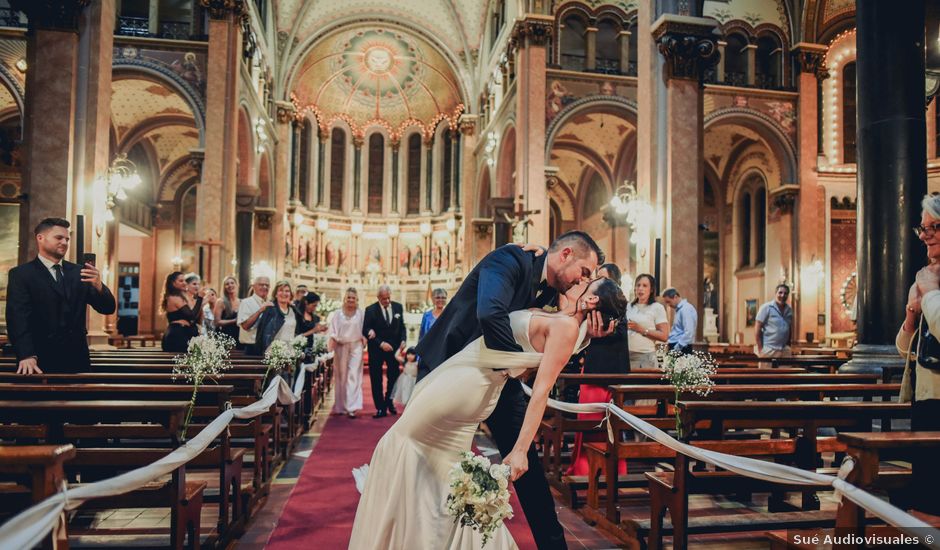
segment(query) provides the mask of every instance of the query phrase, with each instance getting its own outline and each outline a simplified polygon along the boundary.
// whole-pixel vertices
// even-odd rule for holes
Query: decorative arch
[[[625,117],[635,125],[637,114],[637,106],[635,102],[624,97],[597,94],[583,97],[569,104],[564,108],[553,118],[546,131],[546,148],[545,152],[547,159],[553,146],[559,130],[575,116],[591,112],[605,108],[622,109],[626,111],[629,116]]]
[[[169,126],[194,126],[195,122],[193,118],[187,115],[173,114],[166,114],[153,117],[151,117],[137,125],[125,134],[116,144],[113,150],[117,152],[127,152],[150,133],[161,128]]]
[[[515,127],[510,125],[504,129],[500,142],[500,151],[496,167],[496,197],[505,197],[514,198],[515,193],[516,149],[516,134]]]
[[[21,121],[23,114],[25,111],[24,103],[25,93],[19,82],[4,64],[0,63],[0,82],[9,91],[15,102]]]
[[[244,189],[248,189],[255,186],[251,184],[255,179],[254,161],[256,156],[253,143],[251,118],[246,108],[243,104],[239,109],[237,128],[237,149],[238,153],[237,186]]]
[[[778,160],[781,170],[781,184],[797,183],[798,179],[797,156],[793,145],[782,128],[770,117],[760,112],[751,109],[739,108],[729,108],[713,112],[705,117],[703,126],[706,132],[713,127],[725,124],[736,124],[749,129],[761,136]]]
[[[131,59],[125,58],[121,58],[113,60],[113,80],[118,80],[124,78],[141,78],[153,80],[160,84],[166,85],[176,92],[190,105],[200,137],[200,146],[204,148],[205,140],[205,105],[201,95],[187,82],[178,75],[159,64],[138,58]]]

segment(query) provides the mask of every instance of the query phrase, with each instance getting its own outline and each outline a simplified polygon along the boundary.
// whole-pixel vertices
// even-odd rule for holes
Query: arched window
[[[343,207],[343,195],[346,160],[346,134],[342,129],[334,128],[331,134],[330,186],[330,195],[329,204],[331,210],[341,211]]]
[[[417,132],[409,136],[407,150],[406,195],[407,214],[418,214],[420,211],[420,196],[421,184],[420,180],[421,168],[421,136]]]
[[[725,50],[724,83],[736,86],[744,86],[747,82],[747,48],[748,42],[746,38],[740,34],[732,33],[727,36]]]
[[[309,196],[310,178],[310,150],[312,126],[308,120],[303,120],[300,135],[301,136],[299,150],[300,160],[299,164],[298,191],[300,203],[306,206],[309,206],[308,200]]]
[[[843,70],[842,78],[843,130],[843,163],[848,164],[856,163],[856,63],[853,61],[846,64]]]
[[[384,139],[381,134],[375,133],[369,137],[368,164],[368,199],[367,212],[381,214],[383,211],[383,189],[384,167]]]
[[[756,62],[755,69],[756,71],[755,82],[758,87],[765,88],[778,88],[782,86],[781,64],[782,50],[777,37],[771,34],[765,34],[757,39]]]
[[[609,74],[619,74],[624,71],[620,66],[620,49],[619,36],[621,29],[621,25],[610,18],[599,21],[597,25],[596,46],[596,60],[595,65],[598,72]]]
[[[449,208],[451,200],[452,183],[452,169],[453,165],[452,150],[452,139],[451,132],[445,129],[443,133],[442,148],[443,146],[442,163],[442,190],[441,211],[445,211]]]
[[[749,192],[745,192],[741,195],[739,207],[740,231],[741,236],[740,243],[740,256],[741,260],[740,267],[747,267],[751,265],[751,249],[752,213],[751,196]]]
[[[574,15],[570,15],[564,19],[563,23],[564,27],[561,32],[561,65],[563,69],[582,71],[586,68],[586,33],[587,25],[583,19]]]
[[[755,264],[764,264],[766,255],[766,190],[763,186],[755,191],[754,217],[756,254]]]
[[[193,19],[193,0],[177,0],[168,2],[159,2],[158,15],[159,26],[158,30],[158,34],[161,38],[172,39],[189,39],[193,33],[191,29]]]

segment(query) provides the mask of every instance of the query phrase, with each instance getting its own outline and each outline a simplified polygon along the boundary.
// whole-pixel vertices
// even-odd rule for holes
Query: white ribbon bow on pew
[[[610,403],[589,403],[575,404],[549,399],[548,406],[557,410],[573,413],[598,413],[615,415],[643,435],[679,453],[747,477],[778,483],[833,487],[837,494],[847,498],[906,534],[924,541],[932,535],[932,542],[922,542],[929,547],[940,550],[940,531],[919,519],[842,479],[847,473],[835,477],[780,464],[744,457],[736,456],[700,448],[680,442],[658,428]],[[523,383],[523,390],[531,397],[532,389]]]
[[[74,489],[67,489],[48,498],[13,517],[0,527],[0,548],[32,548],[41,543],[54,527],[64,528],[65,512],[76,509],[86,500],[123,494],[134,490],[162,476],[167,475],[199,455],[217,438],[233,419],[250,419],[265,413],[276,403],[291,405],[299,401],[303,390],[307,371],[315,370],[318,364],[332,357],[332,352],[318,357],[314,363],[305,364],[299,369],[293,391],[281,377],[273,378],[259,400],[242,408],[225,410],[194,437],[161,459],[151,464],[108,479],[83,485]]]

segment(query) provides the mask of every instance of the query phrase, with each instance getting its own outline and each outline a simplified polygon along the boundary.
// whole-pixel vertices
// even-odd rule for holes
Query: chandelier
[[[649,235],[651,227],[655,220],[655,211],[649,203],[638,195],[635,184],[631,182],[623,182],[625,183],[616,189],[609,203],[612,213],[627,223],[631,229],[630,242],[639,245],[644,235]]]
[[[135,164],[122,153],[115,158],[105,175],[101,176],[95,183],[96,189],[101,189],[107,194],[104,203],[105,209],[103,213],[104,221],[109,222],[114,220],[113,209],[119,201],[124,201],[127,197],[126,191],[137,187],[142,181]]]

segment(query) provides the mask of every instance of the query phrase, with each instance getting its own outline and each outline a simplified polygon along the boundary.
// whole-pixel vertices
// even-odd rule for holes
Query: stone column
[[[596,68],[596,40],[598,29],[592,26],[587,27],[585,36],[586,50],[585,69],[588,71],[594,71]]]
[[[718,61],[716,22],[711,19],[665,14],[653,24],[651,31],[665,60],[666,88],[666,123],[665,132],[666,196],[664,248],[665,252],[665,281],[663,287],[674,287],[702,314],[702,290],[703,270],[701,222],[703,197],[704,159],[703,136],[703,98],[702,81],[705,70]],[[702,322],[696,331],[701,336]]]
[[[818,284],[811,288],[803,289],[802,268],[811,265],[815,258],[824,258],[826,227],[826,209],[824,191],[818,184],[817,163],[819,152],[817,148],[818,90],[818,79],[824,75],[823,59],[827,49],[826,45],[807,43],[798,43],[792,49],[798,58],[800,71],[798,78],[799,97],[798,102],[799,192],[796,208],[797,225],[796,234],[797,260],[792,277],[795,287],[792,293],[796,318],[794,322],[799,340],[805,340],[807,333],[812,332],[817,342],[825,336],[818,333],[817,316],[820,312],[818,306]]]
[[[910,0],[902,11],[893,3],[874,0],[859,0],[856,5],[857,29],[858,242],[858,340],[852,361],[839,370],[881,372],[881,365],[899,361],[894,345],[895,335],[904,317],[908,289],[924,262],[924,247],[909,228],[920,220],[920,201],[927,191],[924,92],[925,87],[924,42],[924,0]]]
[[[425,212],[429,213],[433,212],[433,182],[434,178],[433,161],[434,137],[432,136],[425,140],[424,139],[425,157]]]
[[[360,136],[353,136],[354,152],[353,161],[353,206],[352,211],[357,212],[361,211],[362,179],[362,149],[364,142],[364,138]]]
[[[300,186],[306,183],[300,181],[300,177],[302,156],[301,143],[303,128],[303,121],[295,117],[291,122],[291,157],[290,200],[292,204],[298,202],[300,195]]]
[[[717,43],[720,57],[718,64],[716,66],[716,83],[724,83],[725,77],[725,64],[726,66],[725,50],[727,46],[727,42],[723,40],[719,40]]]
[[[286,245],[287,239],[287,231],[284,214],[287,210],[290,191],[288,187],[290,181],[291,161],[291,152],[290,143],[292,132],[291,123],[295,115],[295,109],[292,103],[284,101],[276,101],[276,120],[277,146],[275,152],[275,163],[274,194],[271,198],[272,203],[264,206],[273,207],[278,214],[271,217],[270,226],[272,259],[274,268],[280,270],[289,256]]]
[[[461,194],[460,203],[472,208],[475,203],[475,196],[477,185],[477,180],[475,156],[475,151],[477,138],[475,131],[478,116],[465,114],[460,117],[459,128],[462,136],[460,141],[461,159],[461,180],[467,184],[461,186],[459,192]],[[471,227],[471,220],[476,217],[477,212],[473,211],[464,212],[462,227],[458,227],[458,242],[455,247],[461,246],[460,235],[463,234],[463,248],[458,257],[458,261],[462,260],[468,266],[475,261],[473,250],[476,236]]]
[[[13,0],[11,4],[12,8],[25,12],[29,20],[26,51],[27,55],[26,91],[23,122],[23,150],[24,154],[22,188],[24,198],[20,220],[21,245],[18,260],[22,263],[36,256],[36,246],[32,231],[39,221],[47,217],[63,217],[72,219],[75,212],[73,175],[75,122],[79,48],[79,17],[88,0]]]
[[[159,7],[161,2],[158,0],[150,0],[149,6],[148,23],[148,30],[151,35],[157,35],[159,31]]]
[[[213,0],[200,0],[209,13],[206,95],[206,124],[205,155],[202,177],[197,195],[197,235],[206,242],[211,260],[207,265],[206,278],[213,283],[230,269],[230,262],[235,253],[236,174],[237,160],[238,96],[242,41],[239,20],[243,12],[243,1],[218,2]]]
[[[546,138],[545,131],[546,73],[547,45],[553,31],[553,18],[546,16],[527,14],[524,19],[518,19],[510,37],[510,47],[517,53],[516,126],[516,185],[514,201],[521,195],[524,209],[535,212],[530,216],[532,223],[528,229],[528,241],[533,243],[548,244],[549,232],[549,199],[544,175]]]
[[[400,146],[401,145],[400,138],[390,142],[391,152],[392,150],[391,165],[391,213],[395,215],[399,214],[399,181],[400,177],[399,170]],[[392,261],[397,263],[397,255]]]
[[[754,86],[756,82],[756,54],[757,46],[750,42],[745,48],[747,51],[746,55],[747,55],[746,83],[750,86]]]
[[[327,184],[325,180],[326,148],[326,144],[329,139],[329,132],[321,128],[318,131],[318,152],[317,175],[317,186],[316,207],[319,209],[324,208],[324,195]]]
[[[621,31],[618,36],[620,51],[620,73],[625,75],[630,73],[629,69],[630,49],[630,38],[632,33],[628,31]]]
[[[458,197],[459,189],[459,145],[460,135],[459,131],[455,130],[451,132],[450,146],[451,146],[450,156],[451,160],[450,171],[450,183],[449,204],[442,205],[442,209],[446,209],[452,211],[456,210],[459,206],[459,201]]]
[[[110,147],[113,35],[115,16],[115,0],[101,0],[90,5],[81,14],[76,95],[74,156],[75,214],[85,214],[85,249],[98,255],[97,267],[102,271],[104,283],[117,295],[115,282],[118,270],[119,242],[115,228],[120,219],[119,208],[113,208],[117,218],[110,231],[104,231],[100,237],[93,239],[95,225],[104,221],[95,219],[95,200],[102,200],[91,191],[96,178],[106,173],[110,163]],[[108,341],[105,331],[116,327],[116,314],[106,317],[89,310],[89,344],[107,345]],[[75,247],[72,254],[74,261],[79,261],[83,252]]]

